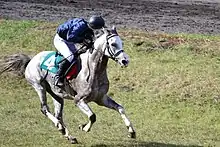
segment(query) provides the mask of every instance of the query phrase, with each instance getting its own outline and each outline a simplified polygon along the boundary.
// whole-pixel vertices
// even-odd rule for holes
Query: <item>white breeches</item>
[[[61,53],[64,57],[65,58],[70,62],[72,62],[74,57],[73,53],[75,53],[76,49],[75,44],[71,42],[68,42],[63,39],[57,34],[56,34],[54,38],[54,44],[55,48],[60,52],[58,53]]]

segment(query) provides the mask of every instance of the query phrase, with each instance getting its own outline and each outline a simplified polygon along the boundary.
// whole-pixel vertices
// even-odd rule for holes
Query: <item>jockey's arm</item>
[[[76,57],[77,56],[81,54],[84,53],[89,49],[93,47],[94,42],[93,41],[83,40],[82,44],[81,42],[80,44],[81,44],[79,48],[75,53]]]
[[[87,46],[87,48],[91,48],[94,42],[93,39],[94,41],[94,32],[92,30],[88,29],[88,31],[87,29],[85,33],[84,31],[83,37],[84,39],[83,40],[83,44]]]
[[[84,39],[83,41],[83,45],[86,46],[87,50],[88,49],[92,47],[94,43],[93,40]]]
[[[79,36],[81,38],[78,40],[82,40],[78,43],[82,46],[77,50],[76,55],[80,55],[80,54],[85,52],[89,49],[93,47],[94,41],[93,42],[94,37],[94,34],[92,30],[86,30],[84,33]]]

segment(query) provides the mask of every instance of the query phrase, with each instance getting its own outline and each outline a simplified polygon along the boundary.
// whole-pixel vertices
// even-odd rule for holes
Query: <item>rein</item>
[[[120,53],[117,53],[115,56],[114,54],[110,48],[108,40],[112,37],[117,36],[119,35],[116,34],[110,34],[112,35],[107,35],[106,38],[106,46],[104,50],[104,52],[103,52],[98,49],[95,49],[93,46],[89,51],[91,54],[93,50],[95,50],[101,54],[103,57],[105,54],[106,49],[107,49],[110,55],[110,59],[111,57],[114,61],[115,59],[115,57],[122,52],[120,51],[119,50]],[[87,78],[86,79],[87,83],[88,82],[90,75],[91,70],[90,72],[89,59],[89,55],[88,53],[87,67],[88,65],[89,74]],[[102,60],[103,59],[99,59],[99,60],[100,63],[101,61],[100,60]]]
[[[93,50],[95,50],[101,54],[102,54],[103,57],[105,54],[106,49],[107,50],[110,56],[110,58],[114,60],[115,61],[116,61],[116,57],[121,53],[125,51],[123,50],[121,50],[114,54],[114,53],[110,47],[108,40],[113,37],[118,36],[118,34],[112,33],[114,34],[110,34],[106,36],[106,45],[104,51],[104,52],[103,52],[98,49],[95,49],[93,46],[90,50],[90,52],[91,54]],[[89,69],[89,75],[86,80],[88,81],[90,76],[90,73],[89,60],[87,60],[87,65]]]
[[[121,50],[115,54],[114,54],[109,45],[109,44],[108,40],[113,37],[118,36],[117,34],[110,34],[112,35],[107,35],[106,38],[107,41],[106,46],[104,50],[104,53],[103,52],[98,50],[99,49],[92,48],[95,50],[96,50],[103,55],[104,55],[105,52],[106,50],[107,49],[110,56],[110,58],[113,58],[111,59],[116,60],[116,58],[114,58],[120,54],[121,53],[125,51]]]

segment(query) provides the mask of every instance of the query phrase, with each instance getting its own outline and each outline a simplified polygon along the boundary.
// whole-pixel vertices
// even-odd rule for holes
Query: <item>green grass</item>
[[[128,115],[137,131],[137,139],[133,140],[126,137],[127,131],[118,113],[96,105],[93,103],[89,104],[97,115],[97,120],[90,133],[85,133],[78,130],[78,125],[85,122],[88,119],[74,105],[72,101],[65,101],[64,115],[64,119],[72,135],[76,136],[80,144],[73,146],[145,146],[156,147],[213,146],[220,146],[220,105],[219,101],[220,81],[220,62],[219,58],[220,50],[220,36],[213,36],[194,34],[163,34],[142,32],[138,30],[120,30],[119,32],[124,42],[124,49],[130,55],[131,61],[129,67],[125,69],[121,69],[115,62],[110,61],[108,67],[108,74],[110,81],[110,88],[109,93],[116,101],[124,106]],[[40,104],[38,96],[32,87],[28,85],[25,79],[20,79],[7,74],[3,74],[0,79],[0,93],[1,97],[0,104],[0,146],[4,147],[23,146],[21,147],[60,146],[70,146],[69,142],[62,137],[56,129],[50,120],[45,118],[40,111]],[[54,50],[53,43],[53,37],[58,23],[51,23],[32,21],[22,21],[0,20],[0,53],[2,56],[19,52],[30,54],[35,54],[44,50]],[[52,101],[49,97],[50,108],[53,109]]]

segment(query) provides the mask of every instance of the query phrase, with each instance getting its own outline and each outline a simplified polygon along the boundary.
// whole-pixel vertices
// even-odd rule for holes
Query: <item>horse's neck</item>
[[[96,76],[94,75],[99,76],[103,74],[104,71],[105,73],[108,61],[108,57],[102,54],[104,53],[100,52],[100,50],[94,50],[92,54],[90,54],[89,59],[89,67],[91,71],[91,74],[95,74],[93,75]]]
[[[106,69],[108,61],[108,57],[104,55],[104,53],[102,51],[103,45],[104,47],[104,42],[100,42],[99,44],[95,44],[95,48],[91,54],[90,51],[87,51],[82,57],[82,68],[84,68],[84,72],[87,72],[89,76],[89,79],[92,80],[98,77],[99,79],[106,78]],[[105,39],[103,38],[98,38],[101,39]],[[105,36],[100,36],[103,37]]]
[[[95,65],[94,70],[96,74],[99,73],[105,72],[106,70],[107,65],[108,61],[108,57],[104,55],[104,51],[105,49],[103,48],[106,48],[106,36],[104,33],[102,36],[97,39],[94,45],[95,50],[94,48],[92,55],[91,53],[91,58],[93,62],[92,64],[96,64],[96,67]]]

